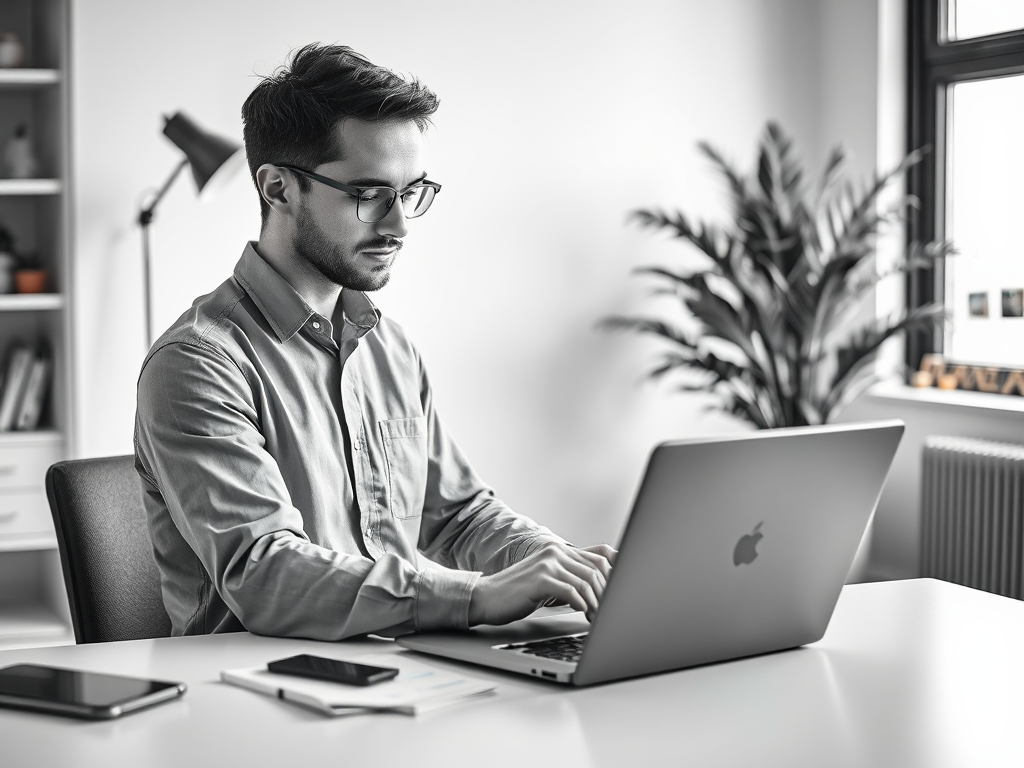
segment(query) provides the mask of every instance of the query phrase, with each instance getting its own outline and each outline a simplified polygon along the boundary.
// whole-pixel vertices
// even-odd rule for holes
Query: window
[[[988,364],[1008,368],[1024,368],[1024,239],[1018,233],[1024,218],[1024,0],[909,0],[910,63],[910,147],[931,146],[931,152],[909,173],[909,191],[920,200],[920,209],[911,222],[910,237],[917,241],[952,238],[961,252],[935,271],[915,273],[908,282],[907,301],[910,306],[943,301],[953,318],[944,333],[920,334],[907,339],[907,364],[916,370],[924,353],[939,352],[957,363]]]

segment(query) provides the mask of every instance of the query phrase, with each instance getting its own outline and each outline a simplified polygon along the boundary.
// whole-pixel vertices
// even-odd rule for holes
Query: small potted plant
[[[15,255],[17,260],[17,267],[14,274],[16,292],[22,294],[37,294],[45,291],[47,279],[47,274],[42,265],[37,251],[30,251]]]

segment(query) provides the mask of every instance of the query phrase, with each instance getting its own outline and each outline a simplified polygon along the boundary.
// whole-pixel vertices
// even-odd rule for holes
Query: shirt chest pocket
[[[428,468],[426,420],[424,416],[380,421],[379,425],[385,453],[389,508],[394,517],[400,519],[418,518],[422,515]]]

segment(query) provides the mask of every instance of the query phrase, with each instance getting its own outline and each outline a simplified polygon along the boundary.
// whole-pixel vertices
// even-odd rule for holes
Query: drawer
[[[0,537],[13,534],[19,535],[37,533],[48,533],[52,535],[53,529],[52,519],[45,493],[39,492],[2,492],[0,496]]]
[[[45,492],[44,482],[47,469],[53,464],[63,459],[63,444],[58,441],[44,443],[13,444],[0,446],[0,491],[7,489],[31,489]]]

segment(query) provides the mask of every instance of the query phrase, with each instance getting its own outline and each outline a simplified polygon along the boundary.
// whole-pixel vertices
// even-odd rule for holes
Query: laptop
[[[398,637],[396,643],[411,650],[580,686],[601,683],[789,649],[821,640],[881,492],[905,425],[899,420],[767,430],[662,443],[651,454],[621,540],[617,559],[592,624],[580,612],[544,610],[504,626],[480,626],[467,631],[420,632]]]

